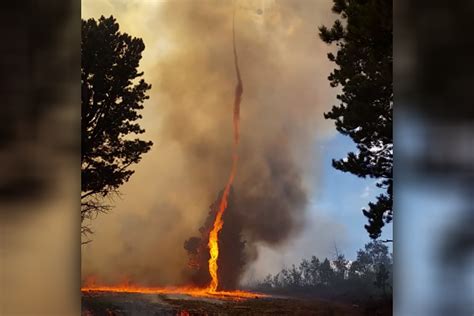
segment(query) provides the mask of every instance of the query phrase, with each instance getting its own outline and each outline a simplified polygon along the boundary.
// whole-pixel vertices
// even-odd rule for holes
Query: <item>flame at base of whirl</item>
[[[84,293],[105,292],[116,293],[128,293],[151,294],[182,294],[194,297],[216,298],[234,300],[243,300],[255,298],[261,298],[268,297],[268,295],[252,292],[238,290],[232,291],[211,291],[207,288],[185,287],[187,286],[179,287],[144,287],[133,285],[124,285],[108,286],[93,285],[81,287],[81,291]]]

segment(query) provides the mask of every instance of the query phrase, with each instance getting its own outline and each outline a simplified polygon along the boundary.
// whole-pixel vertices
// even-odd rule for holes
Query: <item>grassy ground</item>
[[[362,306],[358,306],[322,300],[312,299],[277,298],[264,298],[241,301],[218,300],[212,299],[197,299],[182,295],[128,294],[104,293],[93,293],[91,294],[83,294],[82,305],[82,315],[93,316],[99,315],[116,316],[129,315],[133,316],[150,315],[177,315],[182,316],[195,315],[311,315],[331,316],[336,315],[352,315],[356,316],[363,315],[392,315],[390,302],[376,302]]]

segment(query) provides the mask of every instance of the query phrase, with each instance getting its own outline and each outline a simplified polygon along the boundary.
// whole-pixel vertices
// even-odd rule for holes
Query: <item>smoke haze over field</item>
[[[245,89],[241,105],[239,164],[233,188],[236,207],[246,245],[247,268],[257,259],[259,246],[280,247],[304,230],[308,203],[318,176],[317,140],[333,132],[330,122],[325,122],[322,115],[334,101],[334,89],[329,88],[327,77],[333,67],[325,58],[329,48],[318,39],[317,26],[330,23],[330,1],[229,1],[112,1],[82,0],[82,14],[85,19],[113,15],[120,25],[120,30],[143,39],[146,45],[141,66],[146,81],[152,84],[150,98],[145,104],[142,126],[147,130],[143,139],[152,140],[156,144],[133,169],[137,171],[121,190],[123,194],[114,201],[116,206],[111,214],[101,215],[92,223],[94,241],[83,247],[83,278],[92,275],[105,282],[133,281],[153,285],[176,284],[189,280],[186,268],[188,257],[183,245],[185,240],[197,233],[207,216],[209,209],[226,182],[232,160],[232,108],[236,80],[232,52],[232,15],[235,4],[236,43],[242,79]],[[328,237],[313,235],[314,243],[327,241]],[[324,234],[332,233],[327,227],[334,224],[328,221]]]

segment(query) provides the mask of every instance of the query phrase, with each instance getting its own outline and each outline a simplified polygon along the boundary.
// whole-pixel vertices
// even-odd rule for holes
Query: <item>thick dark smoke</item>
[[[137,167],[134,176],[122,189],[123,194],[112,213],[97,218],[93,223],[94,241],[83,248],[83,276],[95,275],[109,282],[118,281],[127,276],[132,281],[155,285],[186,283],[197,276],[188,269],[188,251],[197,249],[198,239],[188,240],[185,250],[182,243],[192,236],[204,238],[198,227],[206,227],[207,208],[226,183],[231,167],[233,142],[232,101],[235,95],[235,58],[232,53],[233,2],[229,1],[175,1],[151,2],[93,1],[83,0],[83,17],[115,16],[122,30],[143,39],[146,46],[141,66],[145,77],[153,86],[143,114],[143,125],[149,138],[156,144]],[[304,229],[309,198],[317,184],[320,147],[315,145],[317,140],[332,132],[331,124],[324,121],[323,114],[334,101],[334,91],[328,86],[327,75],[333,69],[326,56],[329,48],[317,38],[317,25],[329,24],[331,1],[285,0],[281,1],[266,0],[258,3],[254,1],[235,1],[235,36],[238,52],[238,63],[245,86],[240,120],[239,161],[229,208],[224,214],[224,227],[221,233],[222,251],[233,250],[218,260],[232,259],[236,265],[222,263],[223,273],[232,280],[222,282],[229,288],[235,286],[242,272],[247,270],[258,258],[258,247],[282,247]],[[243,250],[230,249],[232,244],[240,245],[245,241]],[[331,238],[315,236],[314,244]],[[205,282],[198,278],[195,282]]]
[[[253,218],[245,215],[245,211],[241,211],[236,207],[231,211],[228,206],[229,193],[237,171],[239,134],[240,107],[243,91],[243,87],[236,47],[235,24],[235,10],[232,25],[232,39],[234,63],[237,79],[237,83],[235,91],[233,120],[234,128],[234,138],[231,173],[227,184],[216,202],[211,206],[211,210],[204,226],[200,227],[201,239],[193,237],[185,242],[184,248],[190,253],[190,266],[197,270],[191,279],[198,286],[206,286],[209,282],[209,271],[207,263],[209,259],[208,251],[209,233],[220,223],[221,213],[225,216],[223,229],[217,232],[219,249],[218,268],[219,290],[236,289],[245,263],[244,250],[245,242],[241,242],[242,234],[242,228],[253,222]],[[283,179],[270,178],[271,181],[268,185],[268,191],[264,191],[261,196],[254,197],[244,195],[240,203],[247,208],[258,210],[268,210],[268,217],[274,214],[291,214],[292,208],[300,209],[306,202],[306,196],[299,186],[297,174],[291,174],[291,162],[280,159],[277,151],[268,159],[268,165],[272,175],[283,175]],[[264,234],[260,234],[252,236],[270,242],[279,242],[279,230],[291,223],[291,216],[283,217],[286,221],[276,222],[278,228],[274,230],[264,230]],[[265,223],[270,222],[269,228],[276,223],[264,218],[257,218],[257,226],[266,227]],[[278,184],[283,183],[283,188]],[[225,221],[231,219],[229,223]],[[268,234],[269,238],[264,238]]]

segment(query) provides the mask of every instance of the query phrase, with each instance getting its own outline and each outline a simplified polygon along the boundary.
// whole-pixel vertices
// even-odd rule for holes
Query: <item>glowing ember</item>
[[[212,229],[209,235],[209,240],[208,244],[210,253],[209,266],[209,272],[211,276],[211,282],[208,288],[208,292],[216,292],[218,287],[218,266],[217,262],[219,254],[219,250],[218,237],[224,223],[222,219],[223,214],[227,207],[227,201],[230,189],[234,179],[237,168],[238,158],[238,154],[237,152],[239,140],[239,119],[241,98],[243,91],[243,87],[238,63],[238,59],[235,44],[235,16],[234,14],[233,29],[233,45],[234,61],[237,79],[234,101],[233,120],[233,125],[234,139],[231,172],[223,193]]]

